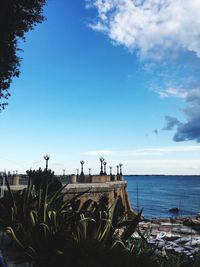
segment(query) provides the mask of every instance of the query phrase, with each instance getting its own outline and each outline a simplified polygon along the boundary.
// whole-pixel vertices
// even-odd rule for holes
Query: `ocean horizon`
[[[176,216],[179,217],[185,217],[194,216],[200,212],[200,176],[196,175],[125,175],[124,178],[127,182],[127,187],[130,201],[133,209],[139,210],[143,208],[143,215],[147,218],[167,218]],[[178,214],[173,214],[168,211],[172,208],[178,208],[179,210]]]

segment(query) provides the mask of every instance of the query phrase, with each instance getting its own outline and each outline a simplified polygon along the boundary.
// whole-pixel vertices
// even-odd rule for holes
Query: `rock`
[[[175,214],[179,212],[179,208],[175,207],[170,209],[169,208],[169,212],[171,212],[171,213]]]
[[[189,241],[184,245],[189,246],[193,246],[191,247],[196,246],[200,245],[200,240],[196,239],[193,239]]]
[[[191,238],[189,237],[182,237],[177,240],[176,241],[177,244],[184,244],[190,241]]]
[[[194,235],[198,233],[193,229],[192,229],[189,227],[184,227],[180,228],[174,229],[174,233],[175,232],[188,235]]]
[[[171,233],[167,233],[164,238],[164,239],[168,241],[172,241],[176,240],[180,238],[180,235],[173,234]]]
[[[173,250],[178,253],[183,253],[184,252],[184,248],[182,247],[177,247]]]

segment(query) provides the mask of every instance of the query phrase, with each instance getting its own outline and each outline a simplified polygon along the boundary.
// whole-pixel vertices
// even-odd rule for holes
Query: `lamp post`
[[[100,175],[101,175],[105,174],[103,172],[103,166],[104,158],[102,157],[100,157],[101,167],[100,171]]]
[[[117,167],[117,175],[119,175],[119,165],[115,166]]]
[[[89,176],[91,176],[91,168],[87,169],[89,170]]]
[[[123,164],[121,163],[119,164],[120,172],[119,174],[122,175],[122,168]]]
[[[109,166],[110,170],[110,176],[112,176],[112,166]]]
[[[84,174],[83,170],[83,166],[85,162],[82,160],[81,162],[80,160],[81,168],[81,174],[79,175],[83,176]]]
[[[45,155],[44,158],[46,162],[46,170],[48,170],[48,162],[50,158],[50,156],[49,155]]]
[[[79,169],[77,169],[76,168],[77,174],[76,178],[77,182],[81,182],[79,180]]]
[[[104,161],[103,166],[104,164],[104,175],[106,175],[106,166],[107,162]]]

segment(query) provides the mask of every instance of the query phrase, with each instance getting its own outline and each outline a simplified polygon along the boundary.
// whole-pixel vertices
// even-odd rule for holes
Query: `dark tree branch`
[[[37,23],[41,23],[44,19],[44,17],[42,14],[43,8],[46,3],[46,0],[1,0],[0,3],[0,110],[4,109],[7,104],[7,100],[10,95],[9,90],[13,77],[19,77],[20,72],[19,68],[21,59],[18,54],[19,49],[18,46],[18,40],[21,39],[25,40],[25,33],[32,29]]]

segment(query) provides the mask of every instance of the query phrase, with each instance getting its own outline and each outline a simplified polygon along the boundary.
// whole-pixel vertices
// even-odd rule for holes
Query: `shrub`
[[[48,189],[52,186],[52,172],[44,173],[40,170],[30,172],[27,188],[18,192],[12,192],[6,177],[6,182],[8,190],[4,198],[0,200],[0,223],[17,246],[20,249],[23,261],[31,262],[41,267],[51,267],[55,266],[64,267],[98,267],[102,266],[109,267],[167,267],[188,267],[193,265],[180,265],[177,259],[171,256],[166,259],[156,255],[153,249],[148,245],[144,236],[139,232],[141,236],[141,240],[135,240],[132,236],[137,229],[138,224],[141,219],[141,215],[142,211],[131,220],[127,220],[121,197],[118,197],[112,207],[108,207],[105,196],[101,197],[98,202],[89,199],[80,207],[80,199],[84,192],[77,195],[63,203],[64,195],[68,193],[65,189],[66,185],[58,188],[57,191]],[[43,178],[39,179],[41,172]]]

